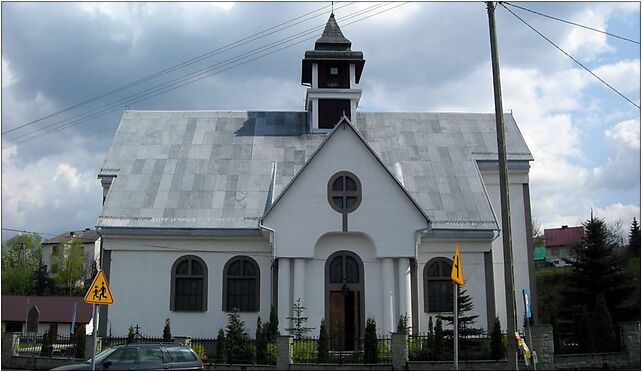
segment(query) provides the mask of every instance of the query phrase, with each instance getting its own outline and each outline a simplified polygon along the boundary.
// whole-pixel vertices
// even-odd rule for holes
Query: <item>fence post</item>
[[[531,347],[536,352],[538,361],[537,368],[539,370],[555,370],[554,357],[555,353],[554,346],[553,328],[552,325],[544,324],[537,324],[531,326],[532,343]]]
[[[187,336],[175,336],[174,339],[175,342],[178,343],[188,346],[191,346],[191,337]]]
[[[93,334],[91,335],[86,335],[85,340],[85,359],[88,360],[92,358],[92,349],[94,346],[93,338]],[[96,356],[102,349],[102,338],[97,336],[96,349]]]
[[[279,335],[277,338],[277,343],[276,370],[289,370],[290,366],[292,363],[292,337]]]
[[[621,330],[620,334],[623,347],[628,356],[629,363],[629,367],[631,367],[639,369],[641,364],[640,326],[640,321],[631,321],[629,322],[623,322],[619,324]]]
[[[20,333],[6,332],[2,334],[1,353],[2,369],[10,368],[9,364],[10,364],[12,356],[17,355],[18,351],[19,343],[19,339]]]
[[[405,370],[407,366],[408,358],[408,354],[407,335],[404,333],[392,333],[391,338],[392,366],[393,370]]]

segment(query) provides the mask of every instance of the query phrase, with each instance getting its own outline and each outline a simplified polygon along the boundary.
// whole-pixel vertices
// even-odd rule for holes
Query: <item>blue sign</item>
[[[529,293],[527,287],[522,290],[523,295],[525,314],[526,318],[529,319],[532,317],[531,307],[530,304]]]

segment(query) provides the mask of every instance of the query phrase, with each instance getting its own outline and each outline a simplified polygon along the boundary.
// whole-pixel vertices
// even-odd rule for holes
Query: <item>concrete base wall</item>
[[[507,365],[507,361],[473,361],[469,362],[463,361],[459,361],[459,370],[468,370],[491,371],[506,370]],[[410,361],[407,366],[407,370],[431,370],[436,371],[455,370],[453,361],[425,362],[420,362]],[[520,360],[519,367],[520,370],[529,370]]]
[[[591,354],[555,355],[555,370],[599,370],[622,369],[626,369],[630,367],[626,353],[595,353]]]

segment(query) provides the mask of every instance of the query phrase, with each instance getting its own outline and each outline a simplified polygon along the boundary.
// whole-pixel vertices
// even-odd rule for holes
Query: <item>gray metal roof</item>
[[[154,111],[125,111],[98,177],[115,176],[96,225],[106,227],[136,227],[238,229],[256,228],[270,200],[274,200],[327,135],[308,133],[306,112]],[[432,221],[434,228],[469,229],[495,229],[497,225],[484,190],[475,160],[497,160],[494,114],[424,113],[370,113],[358,112],[355,126],[391,172],[402,183]],[[511,115],[505,116],[508,160],[527,161],[534,160]]]

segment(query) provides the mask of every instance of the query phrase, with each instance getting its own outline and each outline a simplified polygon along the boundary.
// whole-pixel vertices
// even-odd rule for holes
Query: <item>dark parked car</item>
[[[133,344],[116,346],[104,350],[95,357],[96,361],[95,366],[96,370],[112,370],[116,371],[133,370],[204,370],[203,363],[196,353],[189,347],[181,344],[168,343]],[[54,368],[54,370],[66,370],[70,371],[79,370],[91,370],[91,359],[83,363]]]

